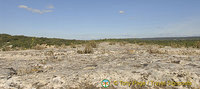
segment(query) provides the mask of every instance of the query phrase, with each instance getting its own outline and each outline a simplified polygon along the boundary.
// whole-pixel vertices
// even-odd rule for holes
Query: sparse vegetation
[[[93,53],[93,49],[91,45],[86,45],[85,49],[84,50],[85,55],[86,54]]]
[[[120,42],[119,44],[120,46],[124,46],[128,43],[126,42]]]
[[[134,50],[127,50],[127,53],[130,54],[135,54],[136,51]]]
[[[91,46],[93,48],[97,48],[97,43],[94,41],[90,41],[87,45],[87,46]]]
[[[85,46],[84,50],[78,50],[77,53],[82,54],[89,54],[94,52],[93,49],[93,47],[89,44],[85,45]]]
[[[85,53],[81,50],[78,50],[77,52],[78,54],[82,54]]]
[[[199,49],[187,48],[178,48],[166,47],[158,45],[159,44],[149,45],[148,43],[142,42],[137,42],[133,40],[129,43],[134,42],[134,44],[130,44],[125,40],[105,40],[101,42],[99,41],[93,41],[94,43],[88,41],[82,44],[76,46],[76,48],[70,48],[68,44],[66,49],[59,45],[58,48],[51,48],[43,50],[38,51],[38,50],[27,50],[7,52],[1,52],[0,56],[1,58],[1,75],[6,79],[2,79],[3,84],[6,85],[6,81],[9,80],[17,81],[17,83],[14,82],[13,84],[20,84],[20,86],[27,87],[31,85],[30,88],[42,88],[47,89],[51,87],[57,88],[78,89],[101,89],[96,82],[101,82],[103,78],[96,79],[96,77],[103,76],[110,76],[114,79],[119,80],[128,77],[127,81],[133,80],[137,81],[141,79],[145,81],[152,79],[153,80],[162,80],[162,76],[170,76],[165,80],[176,80],[185,79],[185,80],[194,78],[194,87],[197,85],[200,78],[197,75],[199,74],[195,71],[198,70],[200,50]],[[147,86],[128,86],[124,87],[118,86],[112,86],[112,83],[107,89],[117,89],[126,88],[135,89],[139,89],[152,88]],[[45,44],[38,44],[39,50],[41,45],[43,48],[50,47]],[[157,75],[152,74],[152,71],[149,71],[149,69],[153,70],[155,69],[157,71],[154,71]],[[108,42],[113,42],[117,45],[109,45]],[[137,43],[145,43],[143,46],[137,45]],[[114,70],[122,70],[124,71],[119,73]],[[200,43],[195,40],[195,44],[196,46]],[[174,70],[178,70],[180,69],[185,69],[180,71],[172,71]],[[170,44],[178,47],[177,44]],[[188,74],[188,70],[190,70],[191,74]],[[105,71],[110,74],[105,75]],[[131,76],[134,74],[139,74],[136,76]],[[93,45],[95,42],[97,48]],[[187,66],[186,69],[183,65]],[[75,86],[70,85],[73,83]],[[7,47],[13,47],[8,45]],[[172,77],[176,75],[178,77]],[[7,88],[12,88],[11,86]],[[27,83],[30,84],[27,86]],[[14,70],[10,69],[13,68]],[[156,69],[161,68],[158,70]],[[26,82],[26,84],[23,83]],[[59,86],[55,87],[54,86]]]
[[[11,51],[11,47],[6,47],[8,46],[4,47],[3,46],[2,51]]]
[[[174,40],[169,40],[171,39],[163,40],[152,40],[134,39],[110,39],[94,40],[90,41],[76,40],[69,40],[53,38],[42,38],[44,37],[39,38],[35,37],[17,36],[13,36],[6,34],[0,34],[0,47],[2,51],[19,50],[29,49],[33,48],[39,50],[44,49],[44,48],[40,46],[46,44],[46,46],[50,46],[54,45],[55,47],[68,46],[70,45],[72,48],[76,48],[76,45],[79,44],[85,44],[89,45],[93,48],[97,48],[97,43],[102,42],[109,42],[109,45],[114,45],[117,43],[119,43],[119,45],[123,46],[127,43],[132,43],[142,45],[147,45],[145,44],[153,45],[151,44],[156,45],[166,46],[177,47],[187,47],[200,48],[200,38],[191,39],[187,39],[183,40],[184,39]]]
[[[200,44],[200,38],[196,38],[194,39],[190,39],[182,40],[184,39],[176,40],[171,40],[173,39],[169,40],[171,39],[163,40],[158,40],[160,39],[156,40],[151,40],[135,39],[103,39],[98,41],[103,42],[111,42],[109,43],[114,42],[123,42],[132,43],[140,45],[159,45],[163,47],[164,46],[169,46],[177,48],[178,47],[184,47],[188,48],[189,47],[196,48],[200,48],[199,46]]]
[[[117,43],[115,42],[110,42],[109,45],[115,45]]]
[[[33,49],[40,50],[42,50],[46,48],[46,44],[42,44],[42,45],[37,44],[34,48],[33,46]]]
[[[196,48],[200,48],[200,41],[197,41],[195,44]]]
[[[43,72],[43,68],[41,66],[37,65],[37,66],[26,67],[20,68],[17,69],[17,75],[22,75],[29,74],[37,72]]]
[[[67,40],[63,39],[51,38],[45,38],[41,37],[41,38],[34,37],[18,36],[13,36],[6,34],[0,34],[0,48],[7,47],[7,46],[12,45],[12,49],[14,49],[19,48],[23,50],[24,49],[29,49],[34,48],[38,45],[46,44],[48,46],[54,45],[57,46],[65,45],[67,46],[73,44],[81,44],[86,42],[88,41],[76,40]]]
[[[147,50],[149,53],[154,53],[152,54],[156,53],[161,54],[161,53],[158,49],[152,48],[151,48]]]
[[[75,44],[71,44],[70,47],[72,48],[76,48],[76,45]]]

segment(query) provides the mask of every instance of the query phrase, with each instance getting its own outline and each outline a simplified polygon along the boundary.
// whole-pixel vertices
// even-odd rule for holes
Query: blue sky
[[[13,35],[24,35],[29,36],[48,37],[52,37],[70,39],[91,39],[114,38],[130,38],[153,37],[158,37],[181,36],[200,36],[200,0],[0,0],[0,33],[5,33]]]

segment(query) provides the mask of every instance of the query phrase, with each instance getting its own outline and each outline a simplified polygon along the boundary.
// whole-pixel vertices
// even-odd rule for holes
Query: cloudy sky
[[[200,0],[0,0],[0,33],[5,33],[13,35],[40,36],[38,37],[52,37],[70,39],[91,39],[114,38],[130,38],[153,37],[186,36],[200,36]]]

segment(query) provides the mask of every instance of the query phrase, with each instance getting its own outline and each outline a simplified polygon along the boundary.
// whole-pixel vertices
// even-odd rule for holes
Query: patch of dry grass
[[[149,48],[147,51],[151,54],[164,54],[166,52],[163,52],[160,50],[156,48]]]
[[[136,44],[140,45],[146,45],[146,43],[144,42],[141,42]]]
[[[9,47],[4,47],[3,46],[2,51],[11,51],[13,49]]]
[[[29,67],[22,67],[17,69],[17,75],[23,75],[27,74],[36,73],[43,72],[43,68],[40,66],[33,66]]]
[[[115,42],[109,42],[109,45],[115,45],[117,43]]]
[[[135,54],[136,52],[136,50],[127,50],[127,53],[130,54]]]
[[[77,53],[82,54],[90,54],[94,52],[93,49],[93,47],[89,44],[85,45],[85,46],[84,50],[78,50]]]
[[[43,54],[46,56],[54,56],[54,52],[51,50],[49,51],[47,51]]]
[[[76,45],[75,44],[71,44],[70,47],[72,48],[76,48]]]
[[[200,41],[198,41],[195,43],[196,47],[196,48],[200,48]]]
[[[126,42],[120,42],[119,44],[120,46],[124,46],[128,43]]]
[[[86,45],[85,49],[84,50],[85,55],[86,54],[93,53],[93,49],[91,45]]]
[[[47,45],[46,44],[42,44],[42,45],[37,44],[35,47],[32,48],[36,50],[41,50],[45,49]]]
[[[93,48],[97,48],[98,45],[97,44],[95,41],[90,41],[87,45],[87,46],[91,46]]]

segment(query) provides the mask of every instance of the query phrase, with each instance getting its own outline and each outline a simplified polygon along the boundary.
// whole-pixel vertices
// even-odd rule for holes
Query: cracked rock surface
[[[111,81],[111,85],[107,89],[166,89],[194,89],[200,87],[200,50],[192,48],[175,48],[167,47],[161,48],[155,45],[144,45],[128,44],[121,46],[118,44],[112,45],[108,45],[110,44],[105,42],[99,44],[97,48],[93,48],[94,53],[90,54],[78,54],[76,50],[83,49],[83,46],[75,48],[68,47],[60,49],[59,48],[55,48],[40,50],[32,50],[14,51],[10,51],[0,52],[0,89],[103,89],[100,82],[104,79],[107,79]],[[151,85],[146,85],[142,86],[134,85],[130,86],[126,85],[121,85],[120,82],[116,86],[113,82],[116,81],[122,81],[126,82],[131,81],[162,81],[185,82],[190,81],[192,86],[172,85],[161,86]]]

